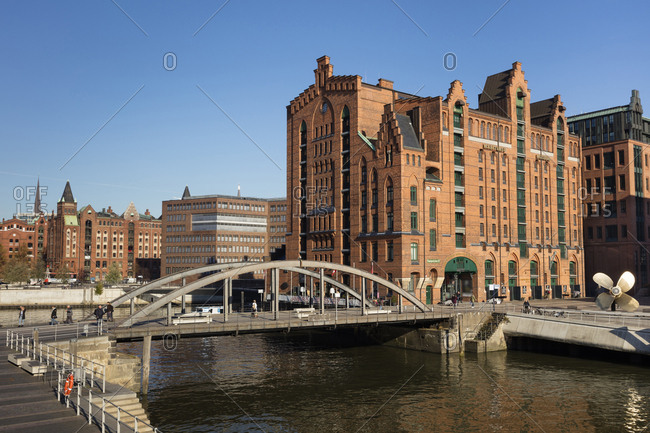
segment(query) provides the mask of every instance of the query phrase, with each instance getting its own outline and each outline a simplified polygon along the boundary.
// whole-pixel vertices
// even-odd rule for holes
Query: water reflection
[[[151,421],[165,432],[260,431],[305,432],[355,432],[363,425],[363,432],[480,432],[489,431],[510,432],[635,432],[642,431],[649,417],[650,374],[644,368],[520,352],[499,352],[486,355],[442,356],[379,346],[341,347],[319,344],[312,335],[292,335],[258,335],[180,340],[176,350],[168,353],[158,341],[152,349],[152,374],[147,405]],[[140,344],[119,345],[121,350],[139,354]]]

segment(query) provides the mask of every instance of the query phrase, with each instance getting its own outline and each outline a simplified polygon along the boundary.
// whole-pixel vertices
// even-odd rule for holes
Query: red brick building
[[[270,254],[283,245],[286,228],[286,199],[270,199],[223,195],[192,196],[187,186],[181,199],[164,201],[162,219],[163,227],[162,276],[214,263],[259,262],[270,260]],[[263,278],[265,273],[259,272],[251,278]]]
[[[40,216],[31,222],[27,222],[22,219],[14,218],[7,220],[3,220],[0,226],[0,244],[3,248],[6,258],[10,260],[19,249],[22,244],[26,247],[31,261],[35,262],[39,255],[42,254],[46,246],[48,222],[44,216]]]
[[[645,143],[632,140],[623,140],[613,142],[583,147],[584,209],[584,234],[586,283],[591,295],[597,287],[590,279],[595,272],[605,272],[615,281],[625,271],[631,271],[637,278],[637,288],[648,285],[648,269],[650,265],[650,213],[650,191],[649,168],[650,151]]]
[[[162,223],[147,211],[143,214],[138,213],[132,202],[122,215],[118,215],[110,208],[97,211],[89,205],[77,210],[77,204],[68,181],[61,198],[57,204],[57,213],[50,216],[47,238],[46,262],[53,277],[60,277],[56,274],[67,264],[71,277],[86,281],[91,280],[100,281],[104,279],[112,263],[118,263],[124,277],[135,277],[141,274],[140,270],[151,268],[151,261],[159,262],[162,245],[161,231]],[[154,278],[158,275],[149,275],[148,278]]]
[[[454,81],[445,97],[420,97],[395,90],[391,81],[380,79],[376,85],[363,83],[360,76],[335,76],[327,55],[318,59],[314,83],[287,106],[287,193],[288,207],[287,257],[331,261],[361,268],[395,281],[427,303],[435,303],[457,293],[483,300],[490,294],[486,288],[500,285],[500,295],[513,300],[532,296],[541,298],[547,290],[555,297],[566,296],[584,286],[582,236],[578,192],[581,183],[579,138],[569,133],[559,96],[533,103],[520,63],[514,63],[512,68],[487,78],[477,109],[469,109],[461,82]]]

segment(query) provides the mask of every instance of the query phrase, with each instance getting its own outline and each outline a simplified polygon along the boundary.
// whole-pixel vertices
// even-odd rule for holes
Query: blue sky
[[[454,78],[463,81],[471,107],[476,107],[478,94],[486,76],[509,68],[514,61],[522,62],[534,101],[561,94],[569,115],[628,103],[631,89],[639,89],[642,100],[650,108],[648,17],[650,5],[642,1],[597,1],[587,2],[504,0],[423,2],[409,0],[320,2],[231,0],[155,1],[133,0],[57,1],[4,0],[0,17],[0,40],[4,41],[0,74],[0,142],[3,149],[0,170],[0,217],[10,218],[25,202],[23,193],[40,177],[48,210],[54,209],[68,179],[78,204],[112,208],[121,213],[132,200],[140,212],[161,213],[161,201],[180,196],[186,184],[193,194],[235,194],[240,183],[243,195],[270,197],[286,195],[286,104],[313,82],[317,57],[330,55],[335,74],[364,76],[364,81],[374,84],[379,77],[394,80],[396,89],[428,96],[445,95]],[[457,59],[455,70],[443,68],[443,56],[451,51]],[[172,52],[177,60],[174,71],[163,68],[164,54]],[[86,143],[85,147],[66,164],[67,160]],[[251,141],[224,112],[255,141]],[[174,64],[168,54],[168,67]]]

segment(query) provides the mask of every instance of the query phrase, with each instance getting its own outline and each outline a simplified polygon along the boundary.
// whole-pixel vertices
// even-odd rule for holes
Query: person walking
[[[104,310],[102,307],[102,305],[97,305],[99,306],[95,309],[94,314],[97,320],[97,326],[100,327],[101,327],[103,320]]]
[[[253,317],[257,317],[257,304],[255,300],[253,300],[252,305],[252,315]]]
[[[107,321],[112,322],[113,322],[113,316],[114,308],[109,301],[106,308]]]
[[[73,318],[72,320],[73,313],[72,309],[70,305],[68,305],[66,311],[66,318],[65,323],[70,324],[74,323],[73,322]]]
[[[56,325],[58,324],[57,317],[57,310],[55,306],[53,306],[51,312],[51,320],[50,325]]]
[[[474,307],[475,300],[476,300],[474,295],[472,293],[470,300],[471,308],[475,308]]]
[[[26,310],[24,306],[20,306],[19,317],[19,327],[23,327],[24,326]]]

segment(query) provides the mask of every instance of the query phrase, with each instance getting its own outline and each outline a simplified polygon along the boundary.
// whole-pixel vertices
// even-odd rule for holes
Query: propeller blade
[[[613,280],[607,275],[603,273],[596,273],[593,277],[593,281],[595,282],[600,286],[608,290],[610,290],[613,286]]]
[[[617,283],[617,286],[620,287],[623,292],[626,292],[630,290],[633,286],[635,282],[635,278],[633,274],[631,272],[627,271],[622,274]]]
[[[614,301],[617,303],[619,309],[623,311],[630,312],[634,312],[639,306],[639,302],[634,298],[624,293],[618,298]]]
[[[615,297],[611,295],[607,292],[603,292],[605,293],[602,293],[597,297],[595,301],[599,308],[603,310],[609,310],[611,306],[615,299]],[[600,274],[603,275],[605,274]]]

